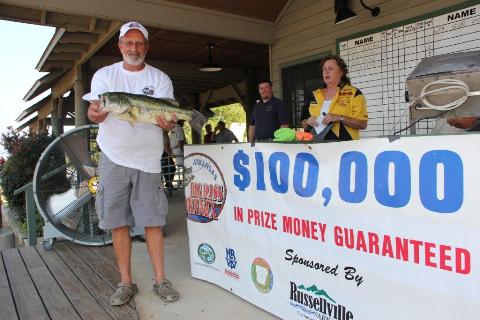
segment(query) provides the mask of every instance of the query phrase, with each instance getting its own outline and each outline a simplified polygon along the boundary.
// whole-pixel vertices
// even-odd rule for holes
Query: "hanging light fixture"
[[[358,16],[357,15],[354,11],[349,8],[348,0],[335,0],[335,12],[337,15],[335,20],[335,24],[337,24],[345,22],[354,18]],[[360,0],[361,6],[370,11],[372,16],[374,17],[378,16],[380,12],[380,8],[378,7],[373,7],[373,8],[366,5],[365,4],[363,0]]]
[[[335,20],[335,24],[339,24],[345,22],[354,18],[358,16],[357,15],[354,11],[349,8],[348,0],[335,0],[334,10],[337,15]]]
[[[200,67],[198,70],[204,72],[214,72],[221,71],[222,69],[222,67],[220,65],[213,62],[212,51],[214,44],[211,43],[207,45],[208,51],[208,62]]]

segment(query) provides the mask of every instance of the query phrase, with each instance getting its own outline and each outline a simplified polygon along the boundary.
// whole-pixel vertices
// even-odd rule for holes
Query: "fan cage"
[[[100,229],[98,225],[98,219],[95,208],[95,193],[98,182],[98,164],[100,156],[100,150],[96,142],[96,138],[98,131],[98,125],[86,125],[69,131],[56,138],[43,152],[37,164],[34,175],[33,184],[34,197],[37,207],[45,222],[50,224],[65,238],[77,243],[89,245],[103,245],[111,242],[111,233]]]

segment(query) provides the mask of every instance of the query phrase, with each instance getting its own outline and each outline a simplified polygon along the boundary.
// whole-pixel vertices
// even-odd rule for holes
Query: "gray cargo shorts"
[[[164,191],[161,173],[149,173],[139,170],[118,165],[109,160],[107,156],[102,153],[100,158],[99,167],[99,183],[95,200],[96,210],[99,220],[99,227],[104,230],[109,230],[125,226],[136,227],[144,227],[165,226],[165,218],[168,211],[168,203]]]

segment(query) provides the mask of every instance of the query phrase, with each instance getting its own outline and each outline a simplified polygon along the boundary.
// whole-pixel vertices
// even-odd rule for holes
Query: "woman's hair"
[[[339,87],[341,87],[346,84],[351,85],[351,81],[349,77],[347,76],[348,74],[348,68],[344,60],[338,56],[336,55],[329,55],[323,58],[321,63],[322,71],[323,73],[323,67],[326,62],[330,60],[332,60],[336,61],[336,62],[343,74],[340,81]],[[326,87],[325,83],[322,87]]]

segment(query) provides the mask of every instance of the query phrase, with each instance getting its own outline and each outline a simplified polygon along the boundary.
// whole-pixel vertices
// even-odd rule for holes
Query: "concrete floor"
[[[168,199],[170,211],[167,220],[165,243],[165,262],[166,276],[180,293],[180,300],[174,303],[164,304],[157,296],[152,293],[153,275],[152,268],[145,244],[139,241],[133,242],[132,265],[133,278],[140,290],[135,300],[140,319],[194,319],[198,320],[225,319],[233,320],[240,319],[278,319],[277,317],[234,295],[220,287],[202,280],[191,278],[188,245],[188,239],[185,215],[183,190],[173,191],[173,197]]]

